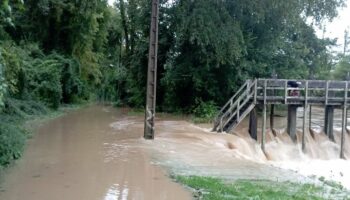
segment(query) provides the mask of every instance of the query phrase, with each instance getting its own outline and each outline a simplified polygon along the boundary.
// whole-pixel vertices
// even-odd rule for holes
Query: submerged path
[[[124,144],[136,143],[145,143],[142,139],[143,129],[141,122],[136,125],[140,127],[129,130],[125,128],[132,123],[124,120],[127,115],[126,111],[100,106],[92,106],[68,114],[64,116],[48,122],[39,127],[33,137],[28,142],[23,158],[18,161],[15,166],[7,170],[0,186],[0,200],[75,200],[79,199],[90,200],[110,200],[139,199],[161,200],[166,199],[191,199],[191,194],[181,186],[173,182],[167,176],[165,171],[157,165],[152,164],[149,153],[143,148],[138,148],[138,145],[129,146]]]
[[[244,179],[280,181],[307,182],[319,182],[314,176],[323,176],[328,180],[340,181],[345,186],[350,189],[350,175],[348,171],[350,164],[349,160],[339,160],[339,145],[329,140],[325,134],[316,131],[313,137],[307,134],[308,148],[308,153],[304,154],[299,145],[295,144],[284,130],[287,118],[281,117],[276,120],[277,135],[275,136],[269,131],[267,135],[266,152],[262,152],[259,144],[249,136],[247,120],[235,129],[235,134],[221,134],[210,132],[210,128],[205,125],[194,125],[180,117],[163,114],[158,114],[156,121],[156,135],[155,140],[147,140],[142,139],[144,129],[143,125],[144,115],[130,114],[127,110],[95,105],[72,112],[64,116],[45,123],[38,128],[32,139],[30,139],[23,158],[18,161],[15,166],[8,169],[0,184],[0,200],[75,200],[79,199],[94,200],[119,200],[128,199],[163,200],[171,199],[182,200],[191,199],[191,194],[181,186],[175,183],[167,176],[168,172],[178,175],[214,176],[228,180]],[[346,147],[350,146],[350,136],[347,140]],[[318,110],[320,123],[323,115]],[[350,149],[346,149],[346,155],[350,155]]]

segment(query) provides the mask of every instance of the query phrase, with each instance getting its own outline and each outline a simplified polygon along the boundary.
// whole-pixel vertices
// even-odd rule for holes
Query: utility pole
[[[348,48],[349,43],[348,38],[349,40],[349,34],[348,30],[345,29],[344,34],[344,43],[343,52],[343,56],[345,56],[348,50],[347,48]]]
[[[159,6],[159,0],[152,0],[152,5],[150,33],[149,52],[148,65],[147,84],[147,88],[146,107],[145,114],[144,137],[146,139],[154,139],[154,125],[155,117],[156,97],[156,93],[157,71],[157,62],[158,40],[158,28]]]

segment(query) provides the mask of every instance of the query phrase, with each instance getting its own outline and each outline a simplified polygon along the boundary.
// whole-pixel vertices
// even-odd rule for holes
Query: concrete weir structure
[[[286,105],[288,108],[288,117],[287,131],[293,141],[297,141],[296,127],[297,123],[297,111],[298,107],[303,107],[303,126],[301,142],[302,142],[302,150],[305,151],[305,134],[311,122],[312,106],[323,106],[325,109],[324,131],[331,141],[335,141],[333,131],[334,113],[334,109],[342,109],[342,123],[340,157],[344,159],[344,144],[347,120],[347,110],[350,103],[349,91],[350,81],[314,80],[297,80],[275,79],[258,79],[254,80],[247,80],[245,83],[228,102],[224,105],[215,118],[214,123],[213,131],[229,133],[233,129],[248,115],[250,115],[249,131],[252,138],[257,139],[258,132],[257,125],[257,107],[262,107],[262,118],[261,147],[264,152],[265,148],[267,107],[271,105],[270,120],[270,127],[273,131],[274,121],[274,105]]]

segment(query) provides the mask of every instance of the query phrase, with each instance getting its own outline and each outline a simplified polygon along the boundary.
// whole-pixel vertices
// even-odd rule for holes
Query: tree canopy
[[[247,78],[269,77],[275,71],[280,78],[306,78],[313,74],[320,79],[327,78],[333,66],[331,53],[326,49],[335,42],[329,39],[321,39],[316,36],[314,26],[306,22],[311,20],[317,25],[336,16],[338,8],[344,6],[344,0],[311,0],[288,1],[266,0],[237,1],[223,0],[219,1],[207,0],[190,1],[186,0],[160,1],[158,80],[158,110],[169,111],[195,112],[205,102],[215,105],[222,105]],[[11,98],[42,101],[51,107],[56,108],[62,103],[72,103],[96,98],[132,106],[143,107],[145,100],[150,12],[150,2],[146,0],[117,0],[112,7],[106,0],[13,0],[1,0],[0,9],[0,106]]]

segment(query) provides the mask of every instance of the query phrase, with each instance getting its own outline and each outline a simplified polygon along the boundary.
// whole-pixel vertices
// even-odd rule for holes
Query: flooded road
[[[89,200],[105,200],[144,199],[154,200],[173,199],[191,199],[191,194],[179,185],[170,180],[163,169],[153,164],[147,151],[139,147],[138,143],[142,143],[143,128],[142,117],[134,118],[130,116],[131,123],[126,120],[128,113],[124,110],[117,110],[112,108],[99,106],[92,106],[71,113],[42,125],[32,139],[30,139],[23,158],[18,161],[15,166],[6,171],[1,184],[0,200],[76,200],[80,199]],[[126,126],[134,124],[134,131],[129,131]]]
[[[164,199],[175,199],[182,200],[191,199],[191,193],[181,186],[171,181],[168,174],[183,175],[189,175],[212,176],[230,180],[241,179],[260,179],[276,181],[311,182],[319,182],[311,175],[323,176],[327,179],[339,181],[350,189],[350,175],[348,171],[350,164],[349,160],[339,160],[339,132],[335,131],[336,143],[332,142],[321,132],[317,132],[313,135],[306,133],[306,153],[301,152],[300,137],[300,128],[298,132],[299,143],[295,145],[285,131],[286,118],[282,117],[276,118],[276,136],[269,130],[267,134],[266,152],[262,152],[259,144],[260,134],[257,142],[249,137],[246,120],[236,128],[233,134],[211,133],[209,125],[195,125],[181,118],[168,115],[157,115],[156,122],[156,135],[155,140],[149,141],[142,139],[143,133],[143,115],[128,114],[128,110],[99,106],[92,106],[71,113],[42,125],[30,141],[23,157],[15,166],[7,171],[0,189],[0,200],[59,200],[63,199],[68,200],[84,199],[100,200],[147,199],[153,200]],[[346,133],[345,156],[350,158],[350,138]],[[320,124],[322,119],[315,117],[316,122]]]

